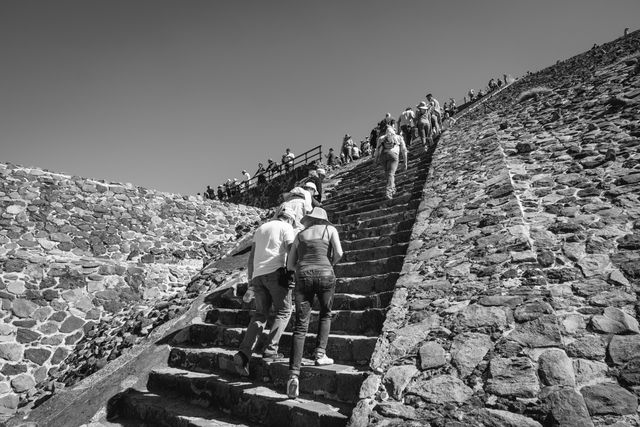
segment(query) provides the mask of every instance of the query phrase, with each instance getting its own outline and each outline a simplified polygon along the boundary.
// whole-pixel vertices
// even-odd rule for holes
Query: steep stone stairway
[[[250,361],[251,378],[242,378],[236,374],[232,359],[243,337],[254,305],[243,303],[241,298],[246,288],[230,293],[214,293],[206,300],[211,304],[204,323],[194,324],[169,339],[172,347],[167,367],[152,370],[145,391],[129,390],[115,398],[110,410],[110,418],[127,425],[199,426],[207,425],[342,426],[346,424],[357,401],[360,387],[367,373],[367,366],[382,326],[405,255],[431,156],[416,143],[410,148],[408,172],[398,171],[396,178],[397,194],[391,202],[384,199],[384,173],[370,159],[362,160],[350,170],[334,188],[324,206],[339,231],[345,255],[335,269],[337,281],[327,353],[337,363],[316,368],[309,359],[304,359],[300,380],[301,397],[293,401],[285,395],[285,384],[288,377],[288,358],[269,363],[255,354]],[[318,310],[315,306],[305,344],[305,357],[311,357],[317,329]],[[280,350],[288,357],[292,336],[292,319],[280,343]],[[266,335],[262,335],[255,350],[259,354]]]

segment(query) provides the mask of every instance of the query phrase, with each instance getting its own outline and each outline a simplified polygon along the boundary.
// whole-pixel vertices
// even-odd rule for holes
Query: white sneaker
[[[253,288],[254,287],[249,287],[243,296],[243,298],[242,298],[245,303],[250,303],[255,297],[255,292]]]
[[[288,380],[287,385],[287,394],[289,398],[294,399],[298,397],[299,393],[299,382],[298,377],[294,376]]]
[[[315,365],[317,366],[321,366],[334,364],[334,359],[330,358],[325,354],[322,355],[315,358]]]

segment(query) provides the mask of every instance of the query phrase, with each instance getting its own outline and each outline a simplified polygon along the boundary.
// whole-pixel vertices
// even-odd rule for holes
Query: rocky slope
[[[522,79],[466,115],[442,139],[436,151],[407,256],[371,365],[376,373],[366,380],[351,425],[521,426],[640,426],[638,415],[640,344],[638,293],[640,284],[640,79],[638,60],[640,36],[637,32]]]
[[[29,405],[42,396],[93,372],[120,355],[124,349],[136,343],[152,329],[188,307],[188,300],[200,290],[197,286],[187,289],[190,280],[203,266],[203,261],[218,258],[232,247],[237,239],[259,222],[263,211],[250,207],[214,202],[204,202],[195,198],[162,193],[126,184],[110,183],[0,163],[0,303],[0,414],[12,414],[18,406]]]

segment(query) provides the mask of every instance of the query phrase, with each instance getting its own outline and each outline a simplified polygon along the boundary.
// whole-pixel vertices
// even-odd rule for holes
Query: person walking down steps
[[[314,298],[317,297],[319,302],[319,317],[315,351],[315,365],[320,366],[333,364],[334,360],[326,355],[326,350],[331,324],[331,312],[336,282],[333,266],[341,259],[343,252],[337,230],[328,220],[326,211],[320,207],[316,207],[301,220],[305,228],[297,235],[287,257],[287,269],[295,272],[296,283],[295,288],[295,320],[289,366],[289,379],[287,383],[287,395],[291,398],[296,398],[299,394],[299,376],[305,339],[309,324]]]
[[[275,319],[268,335],[267,345],[263,352],[263,358],[268,361],[283,357],[278,351],[279,340],[289,321],[291,314],[291,290],[287,279],[286,268],[286,257],[294,239],[294,214],[290,209],[284,208],[279,211],[277,218],[262,224],[255,232],[248,262],[248,278],[255,295],[256,310],[252,317],[243,340],[239,347],[239,351],[233,357],[234,364],[238,373],[243,376],[249,376],[249,363],[255,345],[266,324],[270,308],[273,303],[275,314]]]
[[[386,188],[386,199],[392,199],[396,191],[395,182],[395,174],[400,161],[404,161],[404,170],[406,171],[408,166],[407,157],[407,151],[404,139],[395,132],[393,123],[386,128],[386,133],[379,138],[376,154],[376,162],[382,165],[387,179]]]

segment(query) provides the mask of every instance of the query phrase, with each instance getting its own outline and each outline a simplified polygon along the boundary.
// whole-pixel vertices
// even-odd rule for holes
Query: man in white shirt
[[[411,141],[412,130],[414,126],[415,115],[411,107],[407,107],[404,112],[402,112],[398,120],[398,126],[407,146],[410,145]]]
[[[263,352],[263,358],[273,360],[282,356],[278,351],[279,340],[289,321],[292,307],[291,300],[291,290],[281,277],[281,270],[286,264],[286,256],[294,239],[294,233],[292,225],[294,221],[293,213],[289,209],[283,208],[278,214],[277,218],[261,225],[254,234],[252,247],[248,262],[248,279],[255,293],[256,311],[252,317],[238,352],[234,356],[234,363],[239,374],[249,376],[249,363],[254,347],[266,324],[270,308],[273,303],[275,314],[275,319],[268,335],[268,343]]]

